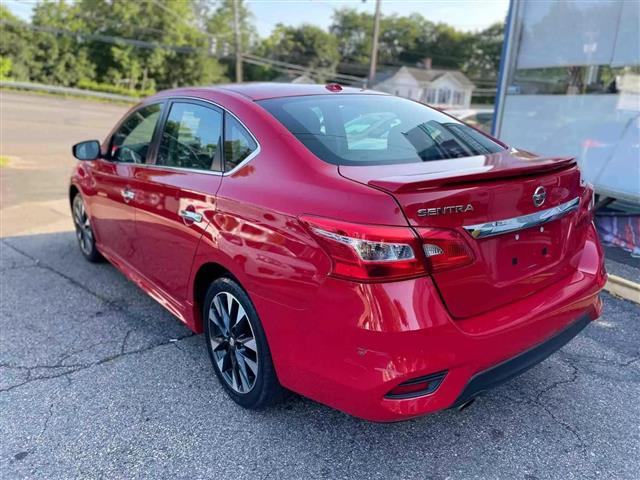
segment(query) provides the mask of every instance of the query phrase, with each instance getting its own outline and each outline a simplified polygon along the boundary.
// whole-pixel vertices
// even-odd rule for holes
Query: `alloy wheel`
[[[252,326],[245,310],[237,298],[229,292],[220,292],[214,297],[209,309],[209,338],[215,362],[225,382],[237,393],[245,394],[252,390],[256,382],[259,367],[257,345]]]
[[[74,200],[73,205],[73,218],[76,229],[76,233],[80,248],[85,255],[91,255],[93,244],[93,233],[90,224],[89,218],[86,212],[83,201],[79,195],[77,195]]]

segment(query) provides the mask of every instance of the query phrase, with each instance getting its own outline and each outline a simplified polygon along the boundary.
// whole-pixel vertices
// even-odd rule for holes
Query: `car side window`
[[[142,164],[146,163],[150,145],[152,141],[155,128],[161,113],[161,104],[153,104],[141,108],[132,113],[122,124],[112,138],[110,146],[110,159],[113,161]]]
[[[221,162],[222,111],[194,103],[186,103],[174,102],[165,123],[157,155],[156,165],[160,165],[211,171],[221,171]]]
[[[232,115],[225,114],[225,137],[224,146],[225,168],[226,171],[232,170],[243,161],[257,149],[258,145],[251,135]]]

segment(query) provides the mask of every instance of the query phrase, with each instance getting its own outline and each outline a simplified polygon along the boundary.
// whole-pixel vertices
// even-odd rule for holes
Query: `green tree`
[[[264,40],[257,50],[258,55],[272,59],[304,66],[312,70],[311,76],[317,81],[324,81],[333,74],[340,59],[338,48],[338,42],[335,37],[319,27],[306,24],[296,27],[277,24],[269,37]]]
[[[210,37],[196,26],[194,10],[197,5],[180,0],[155,0],[140,2],[117,0],[78,0],[74,2],[62,0],[45,0],[35,6],[31,25],[12,16],[6,8],[0,5],[2,20],[0,24],[0,54],[10,60],[12,76],[17,79],[72,86],[93,81],[112,84],[126,88],[143,90],[193,84],[211,84],[225,80],[224,69],[210,53]]]
[[[30,73],[33,63],[33,58],[32,35],[28,25],[11,14],[5,6],[0,3],[0,58],[5,66],[4,75],[8,76],[10,74],[13,79],[25,81],[30,79]],[[6,65],[11,65],[8,72]]]
[[[434,24],[428,21],[422,16],[418,14],[412,14],[408,16],[399,16],[395,15],[383,17],[381,21],[381,29],[379,53],[379,61],[382,63],[405,63],[414,64],[422,60],[428,55],[423,49],[423,41],[434,28]]]
[[[142,2],[99,0],[80,0],[81,9],[90,29],[111,40],[110,44],[100,40],[91,40],[91,58],[95,60],[98,77],[103,81],[140,89],[173,87],[183,85],[220,82],[224,80],[223,69],[209,53],[209,38],[196,27],[193,6],[188,2],[177,0],[148,1]]]
[[[45,1],[37,4],[34,9],[31,23],[34,30],[32,37],[34,51],[33,56],[33,62],[30,74],[31,79],[44,83],[68,86],[75,86],[82,79],[92,79],[96,76],[94,66],[88,55],[89,51],[79,35],[85,28],[85,22],[78,17],[79,5],[68,3],[63,0],[57,1]]]
[[[446,24],[434,24],[419,14],[415,13],[407,16],[382,16],[380,24],[379,55],[378,59],[380,66],[405,64],[414,65],[428,57],[432,58],[434,67],[461,68],[470,56],[469,42],[472,34],[461,32]],[[339,39],[339,51],[342,62],[364,65],[369,64],[372,38],[373,18],[371,14],[346,8],[335,11],[330,29],[330,33]]]
[[[425,31],[423,37],[417,44],[415,53],[423,58],[429,57],[433,59],[433,64],[443,68],[458,69],[460,70],[469,57],[469,41],[471,33],[461,32],[447,24],[439,23],[437,24],[430,24],[430,28]]]
[[[418,13],[407,16],[390,15],[381,17],[378,56],[379,64],[415,63],[427,56],[423,47],[436,25],[428,21]],[[342,62],[349,63],[368,65],[370,56],[374,18],[371,14],[364,12],[359,12],[353,9],[346,8],[334,11],[330,33],[339,39],[339,50]]]
[[[496,79],[499,71],[502,48],[504,40],[504,23],[497,23],[471,36],[469,44],[469,55],[467,60],[463,66],[463,70],[471,77],[491,80]]]
[[[329,28],[329,32],[338,40],[338,52],[342,62],[360,64],[368,64],[371,49],[373,20],[373,16],[367,13],[359,12],[355,9],[343,8],[334,11],[332,23]]]

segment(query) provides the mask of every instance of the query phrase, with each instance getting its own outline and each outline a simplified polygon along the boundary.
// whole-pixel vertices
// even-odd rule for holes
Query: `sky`
[[[421,14],[430,21],[447,23],[461,30],[468,31],[480,30],[496,22],[504,22],[510,0],[382,0],[381,9],[383,15],[397,14],[406,15],[415,12]],[[337,8],[349,7],[373,13],[375,9],[375,0],[295,0],[246,0],[254,15],[254,21],[261,37],[268,36],[275,24],[299,25],[305,23],[313,24],[326,29],[330,25],[333,10]],[[29,19],[33,5],[38,2],[34,0],[0,0],[7,7],[17,16],[25,20]]]

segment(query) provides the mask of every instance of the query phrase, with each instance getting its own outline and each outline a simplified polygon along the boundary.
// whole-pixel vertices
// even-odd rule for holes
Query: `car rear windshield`
[[[288,97],[263,100],[258,102],[278,120],[312,152],[324,161],[340,165],[368,165],[410,163],[483,155],[503,151],[503,147],[476,130],[438,111],[413,101],[391,96],[359,94],[327,95]]]

